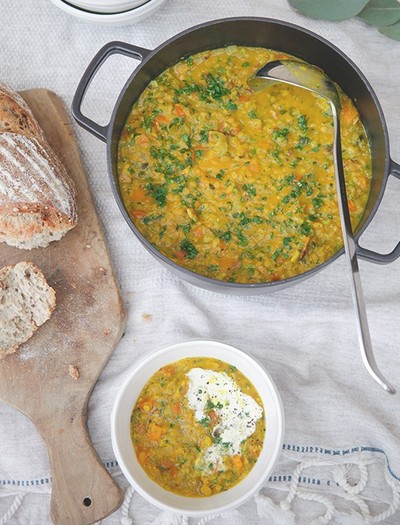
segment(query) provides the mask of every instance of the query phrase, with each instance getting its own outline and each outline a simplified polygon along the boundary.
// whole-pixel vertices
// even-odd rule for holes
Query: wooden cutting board
[[[82,166],[70,119],[62,101],[52,92],[42,89],[32,89],[21,93],[41,125],[50,144],[63,162],[77,189],[79,224],[60,241],[51,243],[46,249],[20,250],[0,243],[0,267],[24,260],[31,261],[40,267],[49,283],[56,291],[57,305],[52,317],[16,353],[0,360],[0,399],[27,415],[37,427],[48,448],[52,474],[51,517],[56,525],[86,525],[99,520],[116,510],[122,502],[122,491],[101,463],[91,443],[86,427],[88,398],[101,372],[122,335],[125,323],[125,312],[117,282],[114,275],[104,238]],[[76,380],[69,372],[71,366],[80,373]]]

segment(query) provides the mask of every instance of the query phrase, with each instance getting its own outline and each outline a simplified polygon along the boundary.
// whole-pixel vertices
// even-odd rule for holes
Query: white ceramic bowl
[[[281,450],[284,431],[284,418],[283,409],[279,394],[270,376],[260,364],[246,353],[223,343],[205,340],[197,340],[177,344],[163,348],[149,355],[133,367],[132,371],[118,393],[113,408],[111,420],[112,444],[120,468],[131,485],[147,500],[160,508],[184,515],[198,517],[230,510],[240,505],[253,496],[262,485],[273,469]],[[214,357],[235,366],[253,383],[261,398],[264,406],[266,422],[266,435],[263,447],[257,462],[248,475],[238,484],[225,492],[205,498],[193,498],[176,495],[162,488],[148,477],[137,460],[130,437],[130,417],[137,398],[148,379],[163,366],[184,358],[197,356]]]
[[[82,20],[87,22],[113,26],[120,26],[129,25],[143,20],[154,13],[157,10],[167,1],[165,0],[149,0],[145,3],[137,7],[121,12],[110,13],[98,12],[93,12],[85,10],[70,4],[63,0],[51,0],[51,2],[65,12]]]
[[[89,11],[96,13],[118,13],[136,8],[148,2],[148,0],[67,0],[68,4]]]

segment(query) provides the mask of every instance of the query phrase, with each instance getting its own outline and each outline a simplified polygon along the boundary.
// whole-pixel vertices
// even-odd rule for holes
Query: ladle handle
[[[395,394],[396,390],[385,378],[379,369],[374,356],[369,328],[366,308],[358,262],[357,255],[357,246],[353,235],[347,197],[343,167],[340,131],[340,122],[338,116],[338,110],[331,101],[332,110],[334,114],[334,130],[335,134],[334,141],[334,160],[335,176],[338,195],[338,205],[346,258],[349,264],[351,287],[356,317],[357,331],[362,359],[366,368],[370,374],[381,387],[387,392],[391,394]]]
[[[359,258],[367,261],[379,264],[386,264],[390,263],[394,261],[400,257],[400,241],[392,251],[386,254],[382,254],[366,248],[360,246],[359,241],[357,241],[357,254]],[[400,179],[400,165],[391,160],[389,175],[392,175],[399,179]]]
[[[110,125],[110,122],[104,126],[98,124],[83,114],[81,110],[82,103],[87,90],[94,77],[107,58],[114,54],[120,54],[142,61],[151,53],[151,51],[134,45],[118,41],[114,41],[108,43],[101,48],[92,60],[85,71],[79,83],[74,96],[71,108],[74,117],[78,124],[101,140],[106,142]]]

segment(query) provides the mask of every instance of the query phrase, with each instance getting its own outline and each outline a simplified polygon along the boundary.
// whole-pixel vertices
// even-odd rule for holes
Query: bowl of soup
[[[268,478],[278,459],[282,444],[284,429],[284,417],[282,405],[277,389],[265,368],[248,354],[234,347],[216,341],[196,340],[169,346],[150,354],[132,369],[116,398],[112,414],[112,443],[117,460],[125,476],[134,488],[149,501],[162,509],[197,517],[226,511],[242,504],[257,492]]]
[[[359,245],[359,238],[379,207],[389,175],[400,176],[400,167],[390,157],[386,124],[378,100],[364,75],[346,55],[326,40],[302,28],[281,21],[258,18],[234,18],[210,22],[188,29],[151,51],[119,42],[111,42],[101,49],[84,74],[73,101],[73,115],[82,126],[107,143],[108,168],[113,191],[122,214],[133,232],[148,251],[183,279],[206,288],[239,294],[260,293],[281,289],[310,277],[344,253],[337,203],[332,150],[333,138],[333,119],[326,101],[300,88],[277,83],[257,93],[251,91],[247,82],[264,64],[277,59],[296,59],[320,67],[337,86],[341,101],[341,122],[344,168],[349,208],[359,256],[372,262],[388,263],[400,256],[400,242],[390,254],[378,254]],[[104,60],[113,53],[126,54],[141,61],[121,92],[109,125],[100,126],[81,113],[80,106],[89,83]]]

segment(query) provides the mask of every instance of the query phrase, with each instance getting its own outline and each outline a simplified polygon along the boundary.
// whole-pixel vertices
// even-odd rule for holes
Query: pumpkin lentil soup
[[[342,247],[342,237],[337,204],[332,152],[333,140],[333,120],[328,102],[305,90],[279,83],[255,94],[247,87],[247,79],[268,61],[290,57],[284,53],[260,48],[231,46],[200,53],[181,61],[152,80],[133,107],[120,138],[118,164],[119,182],[125,206],[137,228],[159,251],[175,262],[190,270],[215,279],[235,282],[254,283],[284,279],[304,272],[326,261]],[[349,206],[353,227],[357,225],[363,213],[370,189],[371,165],[370,146],[356,107],[344,93],[340,92],[342,108],[341,121],[343,157]]]
[[[262,448],[265,435],[265,420],[260,396],[247,378],[235,367],[214,358],[199,357],[183,359],[162,368],[153,375],[142,389],[131,416],[131,436],[137,459],[149,477],[164,488],[182,496],[201,497],[220,493],[234,486],[248,474],[256,462]]]

